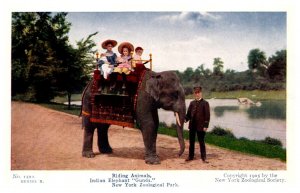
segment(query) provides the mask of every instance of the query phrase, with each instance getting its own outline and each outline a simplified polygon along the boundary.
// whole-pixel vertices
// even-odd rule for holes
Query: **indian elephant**
[[[177,128],[177,132],[180,149],[178,155],[181,156],[185,149],[185,145],[183,137],[183,125],[184,123],[186,110],[184,90],[177,75],[171,71],[167,71],[158,73],[151,71],[146,71],[145,75],[142,81],[142,86],[138,91],[138,96],[136,104],[136,123],[141,131],[143,137],[145,152],[145,162],[148,164],[159,164],[160,160],[156,152],[156,145],[157,133],[159,124],[158,109],[161,108],[169,111],[173,111],[175,115]],[[98,148],[101,153],[112,153],[112,149],[109,143],[108,136],[108,132],[109,124],[91,123],[89,120],[89,116],[83,116],[84,138],[82,156],[90,158],[95,156],[92,149],[94,131],[97,127],[98,139]],[[91,111],[91,106],[90,102],[91,92],[91,83],[87,87],[82,100],[82,111],[90,113]]]

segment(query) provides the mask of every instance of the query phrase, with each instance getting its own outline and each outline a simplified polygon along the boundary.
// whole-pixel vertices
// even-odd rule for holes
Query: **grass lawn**
[[[79,115],[80,113],[81,107],[79,106],[73,105],[72,104],[70,109],[69,110],[67,105],[65,105],[57,103],[39,103],[39,105],[55,110],[63,112],[74,115]]]
[[[52,101],[56,103],[63,103],[68,101],[67,95],[65,96],[56,96]],[[72,94],[71,99],[73,101],[81,101],[82,95],[83,94]]]
[[[230,99],[235,98],[233,99],[244,97],[248,98],[254,101],[263,100],[285,100],[286,98],[286,90],[280,90],[276,91],[274,90],[268,91],[256,90],[250,91],[244,90],[240,90],[238,91],[218,92],[205,93],[205,90],[204,93],[204,98],[208,98],[206,99],[213,98],[226,99]],[[189,95],[185,97],[188,98],[193,98],[193,95]]]
[[[267,144],[257,141],[245,139],[240,139],[224,136],[219,136],[212,134],[208,132],[206,135],[205,140],[207,144],[209,144],[220,147],[240,152],[271,158],[277,158],[283,161],[286,161],[286,149],[283,148],[277,145],[271,145]],[[175,129],[162,127],[159,127],[158,132],[161,134],[169,135],[170,136],[177,137],[177,133]],[[184,137],[185,139],[189,139],[188,134],[189,136],[188,131],[184,130]]]

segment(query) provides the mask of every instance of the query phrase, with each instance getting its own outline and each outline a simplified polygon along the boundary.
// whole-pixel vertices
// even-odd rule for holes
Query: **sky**
[[[266,53],[267,57],[274,55],[278,50],[285,49],[287,45],[286,32],[286,12],[71,12],[67,15],[67,19],[72,25],[69,35],[72,44],[93,33],[98,32],[94,39],[97,44],[97,48],[99,52],[104,52],[100,45],[105,39],[114,39],[120,43],[124,41],[130,41],[135,47],[140,46],[144,48],[143,59],[149,58],[149,53],[152,53],[153,59],[153,67],[154,71],[173,70],[183,71],[188,67],[196,68],[202,64],[207,68],[212,69],[213,59],[219,57],[224,63],[224,69],[231,69],[237,71],[243,71],[248,69],[247,57],[251,49],[258,48]],[[113,49],[117,53],[117,47]]]
[[[153,70],[157,71],[172,70],[184,71],[188,67],[196,68],[202,64],[207,68],[212,69],[213,59],[219,57],[224,63],[224,69],[232,69],[238,71],[243,71],[248,69],[247,58],[250,50],[257,48],[265,52],[267,57],[274,55],[276,51],[287,48],[286,12],[69,12],[67,19],[72,25],[69,35],[72,44],[93,33],[98,32],[94,39],[97,44],[97,49],[101,52],[105,52],[100,46],[103,41],[107,39],[114,39],[120,43],[124,41],[130,41],[135,47],[140,46],[144,48],[143,59],[149,58],[149,53],[152,53],[153,59]],[[113,50],[117,53],[117,47]]]

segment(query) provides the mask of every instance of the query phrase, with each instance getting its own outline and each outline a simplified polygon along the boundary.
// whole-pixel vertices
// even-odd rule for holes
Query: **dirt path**
[[[177,138],[174,138],[163,135],[158,135],[157,146],[158,155],[161,159],[161,165],[148,165],[144,163],[143,155],[144,155],[142,136],[139,130],[135,129],[112,126],[109,131],[109,139],[114,152],[113,154],[99,154],[95,138],[94,143],[94,150],[97,154],[95,158],[89,159],[81,157],[83,131],[81,128],[81,118],[52,110],[33,104],[22,103],[18,102],[12,102],[12,151],[11,164],[12,170],[20,169],[31,170],[75,170],[79,169],[104,170],[186,170],[194,169],[211,170],[286,170],[286,163],[275,159],[270,159],[248,155],[207,145],[207,153],[208,164],[203,164],[199,158],[199,148],[196,144],[196,152],[197,159],[187,163],[183,160],[187,157],[188,149],[188,141],[185,142],[187,147],[183,156],[179,158],[176,156],[179,149]]]

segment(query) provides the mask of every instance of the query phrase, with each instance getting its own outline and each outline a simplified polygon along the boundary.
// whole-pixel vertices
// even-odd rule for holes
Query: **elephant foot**
[[[94,158],[95,157],[95,153],[94,155],[93,151],[83,151],[82,153],[82,157],[90,158]]]
[[[160,160],[158,156],[156,155],[152,156],[150,156],[145,158],[145,162],[146,164],[150,164],[155,165],[160,164]]]
[[[110,148],[101,148],[99,149],[100,153],[106,154],[110,154],[114,152],[113,151],[112,148],[108,147]]]

